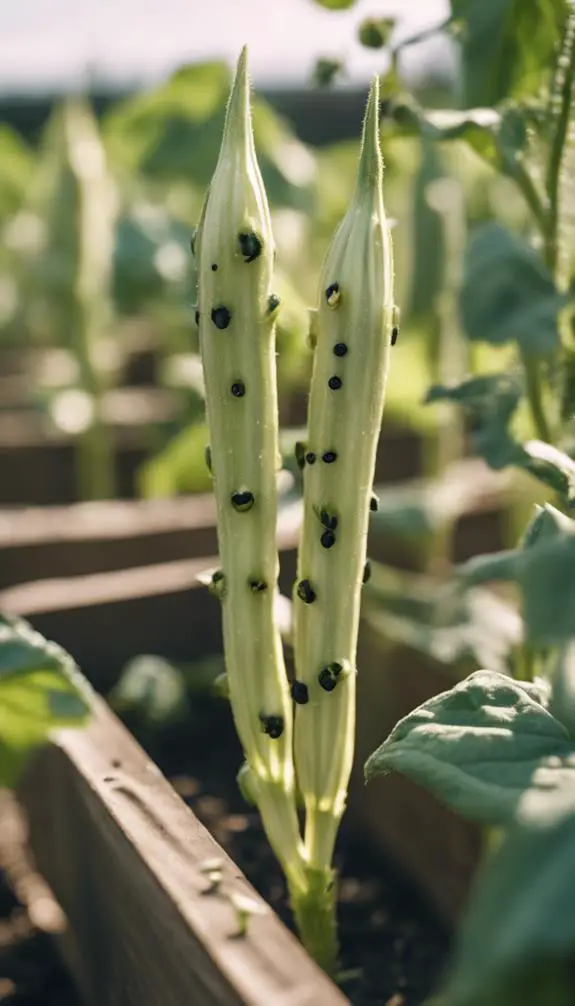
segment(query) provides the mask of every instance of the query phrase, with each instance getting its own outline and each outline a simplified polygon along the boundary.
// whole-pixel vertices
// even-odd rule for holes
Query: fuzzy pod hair
[[[275,303],[272,285],[274,246],[268,202],[255,153],[251,120],[246,48],[240,56],[228,106],[219,159],[208,191],[196,237],[200,349],[204,372],[214,488],[217,503],[219,556],[226,586],[222,607],[225,657],[233,715],[249,768],[251,784],[271,844],[292,882],[301,881],[302,844],[297,817],[292,746],[293,713],[280,636],[274,621],[274,597],[279,568],[276,540],[277,506],[276,470],[279,451],[275,347]],[[255,581],[275,589],[254,589]]]
[[[295,655],[298,680],[307,686],[310,701],[295,708],[295,758],[298,782],[306,807],[306,848],[311,868],[326,870],[331,862],[336,833],[344,808],[354,749],[355,711],[355,668],[361,592],[366,560],[366,544],[376,453],[383,410],[394,319],[392,242],[382,197],[383,165],[379,142],[379,85],[376,77],[371,88],[365,118],[356,185],[351,204],[334,237],[322,269],[316,329],[317,335],[309,406],[307,448],[318,460],[304,472],[304,518],[298,562],[298,582],[307,579],[314,584],[315,604],[307,605],[294,593]]]

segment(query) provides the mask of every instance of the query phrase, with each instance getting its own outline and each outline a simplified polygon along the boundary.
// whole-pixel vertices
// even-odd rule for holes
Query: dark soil
[[[0,883],[0,1002],[5,1006],[80,1006],[80,999],[58,955],[52,937],[35,925],[32,917],[35,911],[49,921],[58,910],[45,886],[27,858],[10,803],[2,798],[0,810]],[[10,881],[26,890],[27,897],[19,900]]]
[[[449,949],[449,934],[396,867],[353,839],[343,824],[336,856],[339,879],[338,921],[341,945],[341,987],[355,1006],[418,1006],[437,988]],[[293,928],[282,875],[265,837],[256,811],[244,803],[234,779],[242,757],[226,702],[198,696],[187,722],[153,738],[139,737],[187,803],[288,926]]]

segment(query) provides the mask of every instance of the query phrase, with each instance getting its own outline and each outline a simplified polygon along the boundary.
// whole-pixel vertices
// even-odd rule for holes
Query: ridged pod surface
[[[275,352],[275,317],[279,303],[272,290],[274,247],[269,208],[254,148],[251,121],[246,49],[242,50],[227,110],[219,159],[209,189],[195,241],[198,282],[197,316],[204,372],[211,461],[218,515],[219,554],[225,587],[222,598],[224,648],[233,715],[246,758],[249,787],[259,807],[268,838],[293,885],[302,881],[301,842],[296,810],[292,741],[293,716],[279,631],[274,624],[274,605],[279,569],[276,541],[278,442],[278,421]]]
[[[295,655],[298,680],[307,686],[307,702],[296,707],[295,734],[295,760],[299,786],[306,806],[306,849],[311,869],[326,870],[330,867],[338,825],[343,812],[354,750],[356,653],[362,583],[364,574],[369,513],[376,454],[382,416],[394,324],[392,241],[382,199],[383,165],[379,143],[379,86],[376,78],[371,89],[366,112],[356,186],[348,212],[340,224],[325,259],[320,282],[320,297],[316,323],[316,344],[309,406],[307,450],[315,462],[304,467],[304,521],[298,561],[298,583],[294,592]],[[305,581],[314,596],[311,604],[298,586]]]

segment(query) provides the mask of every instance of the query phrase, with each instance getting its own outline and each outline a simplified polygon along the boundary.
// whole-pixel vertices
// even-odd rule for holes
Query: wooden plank
[[[295,938],[250,886],[244,876],[180,799],[163,776],[101,700],[96,700],[94,720],[86,730],[60,732],[56,743],[35,757],[18,794],[28,815],[31,847],[38,865],[67,917],[69,927],[58,937],[64,957],[87,1004],[116,1006],[267,1006],[342,1006],[347,1001],[329,979],[316,967]],[[229,895],[248,895],[262,913],[250,917],[246,936],[238,936],[237,918]],[[222,862],[223,881],[218,893],[205,893],[210,885],[202,869],[213,858]]]
[[[30,618],[35,628],[48,638],[56,640],[72,654],[85,674],[98,689],[105,692],[113,686],[127,661],[138,654],[150,653],[185,662],[220,653],[222,649],[220,606],[197,579],[198,573],[219,563],[216,556],[184,560],[68,578],[53,578],[15,586],[0,592],[0,610]],[[284,594],[290,594],[295,577],[296,551],[302,508],[297,501],[282,511],[278,535],[278,547],[280,551],[280,587]]]
[[[183,559],[214,555],[217,551],[216,512],[213,496],[202,494],[166,500],[133,501],[129,500],[99,501],[47,507],[27,507],[17,510],[5,508],[0,510],[0,589],[20,583],[35,581],[50,577],[68,577]]]

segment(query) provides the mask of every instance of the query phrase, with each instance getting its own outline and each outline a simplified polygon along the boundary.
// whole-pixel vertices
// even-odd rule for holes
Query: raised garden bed
[[[197,580],[198,572],[215,564],[214,504],[209,496],[145,503],[117,502],[0,512],[1,609],[27,616],[36,628],[68,649],[98,690],[107,694],[130,658],[148,652],[188,664],[221,654],[220,607]],[[362,625],[359,658],[358,759],[338,855],[341,884],[342,965],[352,973],[341,988],[356,1006],[416,1006],[430,991],[444,960],[448,939],[446,929],[461,909],[477,859],[478,834],[408,782],[394,777],[363,787],[360,762],[397,718],[427,696],[450,685],[449,673],[403,649],[384,657],[382,643],[372,628]],[[89,732],[67,735],[62,744],[39,755],[21,793],[32,823],[31,844],[41,869],[60,900],[71,925],[62,942],[66,960],[85,995],[92,984],[101,991],[117,972],[105,971],[105,934],[118,945],[109,956],[140,1004],[159,1000],[144,998],[139,977],[128,978],[136,944],[120,940],[118,927],[135,918],[112,903],[133,901],[143,918],[144,903],[117,882],[124,895],[118,900],[98,878],[114,874],[114,865],[87,854],[96,819],[101,822],[102,855],[114,859],[119,827],[123,851],[138,862],[130,876],[139,890],[163,890],[169,906],[171,885],[197,892],[198,862],[183,853],[177,868],[189,881],[159,876],[160,865],[170,862],[169,820],[173,809],[186,843],[194,844],[198,824],[111,715],[102,708]],[[227,704],[196,695],[190,721],[155,739],[143,736],[153,758],[281,919],[290,925],[281,879],[255,815],[243,805],[234,778],[241,757]],[[194,968],[177,964],[172,947],[160,947],[182,925],[182,947],[199,941],[185,904],[169,925],[152,927],[137,945],[137,957],[153,958],[144,941],[154,939],[164,976],[177,970],[177,998],[169,1000],[167,983],[161,1003],[187,1001],[178,982],[189,980]],[[475,513],[461,521],[455,543],[464,553],[480,528],[486,536],[480,547],[500,547],[502,519],[500,490],[486,485]],[[144,813],[129,790],[142,778],[160,786],[161,798],[150,789],[151,804],[167,808],[159,815],[164,834],[152,827],[156,851],[150,862],[134,840]],[[282,561],[281,588],[289,594],[294,578],[299,519],[298,503],[282,516],[279,538]],[[66,839],[52,804],[53,793],[65,808],[61,822],[75,820]],[[292,953],[304,954],[275,920]],[[218,909],[220,921],[231,907],[225,899]],[[303,976],[305,969],[292,960],[289,970]],[[112,754],[115,741],[130,755]],[[112,924],[105,921],[109,912],[120,915]],[[193,1002],[224,1002],[228,999],[197,999]],[[229,1001],[262,1002],[267,1000],[238,998]],[[266,924],[256,918],[255,934]]]

